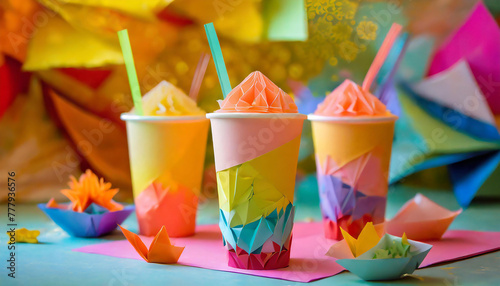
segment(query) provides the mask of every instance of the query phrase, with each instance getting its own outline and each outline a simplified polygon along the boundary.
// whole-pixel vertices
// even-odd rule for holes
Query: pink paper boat
[[[421,194],[417,194],[416,196],[405,204],[392,219],[386,222],[386,232],[396,236],[402,236],[404,232],[409,239],[420,241],[423,240],[439,240],[446,231],[456,216],[462,212],[462,208],[456,211],[451,211],[437,204]]]

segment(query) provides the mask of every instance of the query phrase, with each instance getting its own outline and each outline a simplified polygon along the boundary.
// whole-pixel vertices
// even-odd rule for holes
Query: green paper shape
[[[218,38],[214,27],[213,23],[209,23],[204,25],[207,37],[216,68],[224,99],[228,95],[232,89],[229,79]]]
[[[134,105],[137,115],[144,115],[142,104],[142,97],[139,84],[132,52],[127,29],[125,29],[118,32],[119,41],[121,46],[122,51],[126,67],[128,77],[131,91]]]
[[[308,37],[308,25],[307,12],[305,6],[304,0],[269,0],[263,1],[262,5],[267,34],[266,36],[268,40],[275,41],[305,41]]]

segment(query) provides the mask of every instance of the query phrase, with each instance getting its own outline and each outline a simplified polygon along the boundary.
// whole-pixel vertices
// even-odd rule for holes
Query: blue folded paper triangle
[[[493,174],[495,170],[499,169],[500,159],[500,151],[489,152],[473,158],[450,165],[448,168],[453,185],[454,193],[460,206],[464,208],[468,206],[477,193],[481,188],[489,179],[494,180],[495,178]],[[494,184],[494,188],[497,190],[497,194],[500,194],[498,190],[498,184]]]
[[[292,204],[288,204],[286,208],[281,210],[279,213],[275,210],[265,217],[261,217],[259,220],[243,225],[239,225],[234,227],[230,227],[229,214],[220,209],[219,227],[223,236],[224,245],[229,244],[232,249],[236,249],[238,247],[249,253],[256,254],[261,253],[263,247],[266,242],[271,241],[279,245],[281,250],[291,235],[293,226],[294,211],[294,207]]]

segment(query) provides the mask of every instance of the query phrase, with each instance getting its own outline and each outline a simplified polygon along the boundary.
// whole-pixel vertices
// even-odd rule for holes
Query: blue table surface
[[[16,279],[7,276],[6,261],[8,255],[6,230],[7,220],[7,205],[0,205],[0,211],[3,215],[2,231],[0,238],[0,285],[182,285],[284,285],[301,284],[294,282],[212,270],[176,265],[149,264],[143,261],[74,252],[72,249],[95,243],[100,243],[123,238],[119,230],[103,238],[87,239],[69,237],[33,204],[16,205],[16,219],[18,226],[41,231],[40,244],[18,244],[16,256]],[[356,285],[375,284],[382,285],[388,283],[395,285],[500,285],[500,251],[498,251],[451,263],[442,264],[417,270],[414,274],[395,281],[373,282],[366,282],[348,272],[344,272],[338,275],[312,282],[311,285]],[[456,218],[450,228],[484,231],[500,231],[500,200],[478,200]],[[459,208],[451,191],[443,190],[428,190],[399,185],[391,188],[388,195],[387,217],[392,217],[401,206],[419,192],[442,205],[453,210]],[[296,221],[321,220],[321,214],[315,199],[307,201],[296,200]],[[198,216],[198,224],[213,224],[218,222],[218,205],[214,200],[200,205]],[[137,230],[136,216],[131,216],[124,222],[124,226],[133,231]]]

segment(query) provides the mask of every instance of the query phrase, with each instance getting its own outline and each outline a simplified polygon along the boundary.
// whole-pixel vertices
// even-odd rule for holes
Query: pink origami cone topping
[[[391,116],[390,112],[386,108],[384,104],[369,92],[364,90],[355,83],[349,80],[346,80],[328,95],[325,99],[323,103],[319,104],[317,109],[314,114],[326,116]]]
[[[221,108],[216,112],[238,112],[261,113],[297,113],[298,111],[297,107],[292,98],[259,71],[253,72],[229,93],[225,99],[219,102]]]

